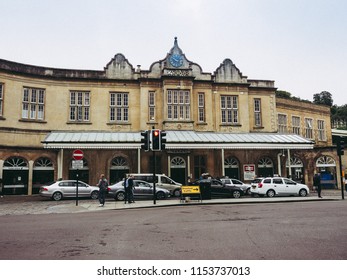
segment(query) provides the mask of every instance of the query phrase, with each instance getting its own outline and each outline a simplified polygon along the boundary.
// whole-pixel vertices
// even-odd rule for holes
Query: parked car
[[[153,186],[147,182],[140,180],[134,180],[134,197],[137,198],[152,198],[153,196]],[[109,186],[108,189],[108,196],[112,197],[116,200],[124,201],[125,198],[124,181],[121,181],[117,183]],[[161,199],[165,199],[169,197],[170,197],[170,192],[167,190],[156,186],[156,199],[160,200]]]
[[[176,182],[164,174],[156,174],[156,187],[158,187],[169,190],[171,195],[177,197],[179,197],[181,193],[181,188],[182,184]],[[152,185],[153,185],[153,174],[148,173],[144,173],[138,174],[131,173],[134,177],[135,180],[139,180],[144,181]]]
[[[244,195],[244,191],[240,187],[233,185],[223,184],[223,182],[219,180],[215,179],[210,179],[211,183],[211,196],[214,197],[228,197],[239,198]]]
[[[309,193],[309,189],[306,185],[298,183],[294,181],[287,178],[277,177],[268,177],[266,178],[259,178],[255,179],[252,183],[251,193],[252,195],[256,194],[260,196],[268,195],[268,197],[281,196],[297,195],[302,196],[307,196]]]
[[[76,197],[76,190],[77,180],[64,180],[58,181],[53,183],[49,185],[41,186],[39,193],[43,197],[49,197],[54,200],[58,201],[64,198],[71,197]],[[99,194],[99,188],[95,186],[91,186],[84,182],[78,180],[78,197],[89,197],[93,199],[97,199]]]
[[[251,193],[251,186],[250,184],[246,184],[241,181],[238,180],[233,178],[223,178],[219,180],[221,180],[223,184],[234,185],[241,188],[243,190],[244,194],[250,195]]]

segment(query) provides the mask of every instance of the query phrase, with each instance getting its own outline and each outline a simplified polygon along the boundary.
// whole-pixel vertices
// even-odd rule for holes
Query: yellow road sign
[[[200,187],[198,186],[182,186],[181,189],[182,194],[200,194]]]

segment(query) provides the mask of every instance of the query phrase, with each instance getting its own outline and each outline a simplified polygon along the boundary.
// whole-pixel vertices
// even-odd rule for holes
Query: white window
[[[128,93],[112,92],[110,94],[110,121],[123,122],[128,122],[129,118],[129,110]]]
[[[89,122],[90,120],[90,92],[72,91],[70,93],[70,121],[79,122]]]
[[[300,135],[300,117],[294,116],[292,116],[292,132],[295,134]]]
[[[149,94],[148,98],[149,114],[149,121],[154,121],[155,119],[155,93],[154,91],[150,91]]]
[[[261,111],[261,99],[254,99],[254,113],[255,125],[256,127],[260,127],[262,126]]]
[[[309,118],[305,118],[305,138],[312,139],[313,139],[313,119]]]
[[[281,133],[286,133],[288,132],[287,123],[287,115],[282,114],[278,114],[278,131]]]
[[[0,116],[3,116],[3,84],[0,83]]]
[[[23,90],[22,109],[22,118],[24,119],[37,120],[43,120],[44,118],[44,100],[45,90],[43,89],[29,88],[25,87]]]
[[[233,124],[237,124],[238,122],[238,97],[236,96],[221,96],[221,121],[222,123]]]
[[[319,120],[317,121],[318,133],[318,140],[321,141],[326,141],[326,137],[325,122],[324,120]]]
[[[167,115],[168,119],[175,120],[190,120],[190,92],[186,90],[168,90],[167,93]]]
[[[198,121],[201,122],[205,122],[205,97],[204,93],[199,93],[198,96]]]

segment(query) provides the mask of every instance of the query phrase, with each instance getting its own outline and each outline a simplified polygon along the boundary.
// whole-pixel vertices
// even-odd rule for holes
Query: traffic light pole
[[[340,153],[339,156],[339,167],[340,171],[341,187],[341,192],[342,198],[344,201],[344,187],[345,189],[344,183],[342,169],[342,161]]]
[[[153,151],[153,204],[156,204],[156,164],[155,151]]]

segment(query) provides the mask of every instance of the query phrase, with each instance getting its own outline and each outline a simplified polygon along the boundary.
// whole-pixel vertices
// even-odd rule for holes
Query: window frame
[[[232,125],[239,124],[239,117],[238,104],[239,100],[237,95],[221,95],[220,98],[221,119],[221,124],[227,124]]]
[[[327,141],[327,137],[325,124],[325,120],[317,120],[317,125],[318,137],[318,141]]]
[[[206,119],[205,118],[205,93],[203,92],[199,92],[198,95],[198,122],[203,123],[204,123]]]
[[[109,118],[110,122],[115,123],[128,123],[129,121],[129,93],[127,92],[117,92],[111,91],[110,94],[110,99],[109,108],[110,106]]]
[[[69,93],[69,122],[76,123],[89,123],[91,119],[91,113],[90,115],[91,109],[90,103],[91,96],[91,92],[89,91],[75,90],[70,90]]]
[[[301,117],[299,116],[292,116],[292,133],[298,135],[302,135],[300,134],[301,132],[301,127],[300,125],[301,121]],[[298,120],[298,124],[297,122]]]
[[[314,138],[313,135],[313,119],[311,118],[305,118],[305,138],[309,139],[313,139]]]
[[[262,127],[262,123],[261,104],[261,99],[259,98],[254,98],[254,123],[255,127]]]
[[[190,121],[191,119],[191,115],[190,111],[191,107],[191,103],[190,90],[189,90],[168,89],[166,93],[167,101],[166,100],[167,108],[167,118],[168,120],[177,121]]]
[[[29,87],[25,86],[24,85],[22,95],[21,118],[22,120],[33,121],[43,122],[45,119],[45,102],[46,90],[42,88]]]

